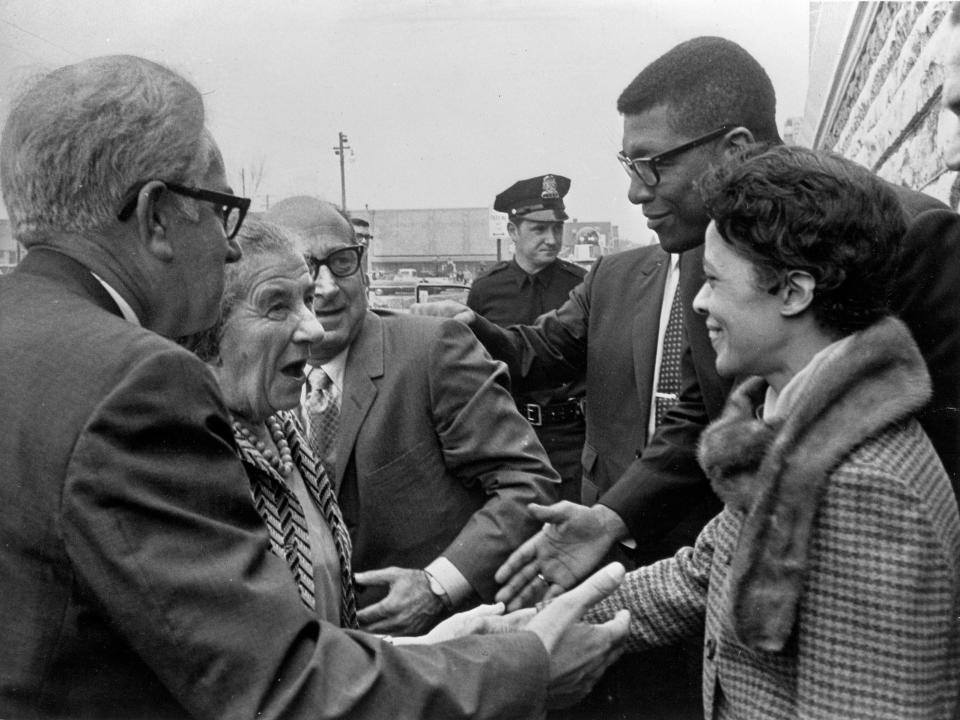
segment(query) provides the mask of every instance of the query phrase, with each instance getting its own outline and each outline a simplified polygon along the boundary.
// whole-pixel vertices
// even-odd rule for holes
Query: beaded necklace
[[[236,436],[241,437],[254,446],[278,473],[287,478],[293,470],[292,454],[280,422],[274,415],[267,419],[265,424],[276,447],[276,452],[263,441],[254,430],[238,420],[234,420],[232,426]]]

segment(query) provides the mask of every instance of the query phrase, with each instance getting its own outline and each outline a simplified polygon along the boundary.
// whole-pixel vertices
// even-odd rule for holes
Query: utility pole
[[[338,133],[339,139],[338,145],[333,148],[334,153],[339,156],[341,185],[341,208],[345,213],[346,209],[345,180],[344,153],[345,150],[353,150],[347,145],[348,139],[345,133],[341,131]]]

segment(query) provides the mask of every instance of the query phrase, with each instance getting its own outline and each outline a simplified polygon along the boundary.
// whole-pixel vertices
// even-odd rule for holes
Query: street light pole
[[[347,145],[348,139],[344,132],[340,131],[338,134],[339,138],[339,144],[333,148],[334,153],[339,156],[341,185],[341,208],[345,213],[346,209],[345,180],[344,151],[352,149]]]

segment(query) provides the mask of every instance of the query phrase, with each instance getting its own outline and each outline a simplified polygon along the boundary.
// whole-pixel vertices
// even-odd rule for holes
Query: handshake
[[[549,706],[555,708],[565,707],[582,699],[599,679],[608,666],[621,656],[629,628],[630,615],[628,610],[620,610],[613,619],[601,625],[590,625],[579,621],[587,609],[615,591],[624,579],[625,569],[618,563],[613,563],[596,572],[575,588],[556,597],[540,611],[528,607],[505,615],[503,603],[483,606],[450,617],[424,636],[393,639],[394,644],[434,643],[467,635],[527,631],[535,633],[543,644],[550,660],[550,679],[547,691]]]

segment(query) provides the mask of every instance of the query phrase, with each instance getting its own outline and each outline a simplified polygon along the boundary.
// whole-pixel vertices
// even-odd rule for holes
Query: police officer
[[[539,315],[559,307],[587,272],[579,266],[558,258],[562,244],[563,222],[568,219],[563,200],[572,182],[564,176],[549,174],[516,182],[496,197],[493,210],[508,214],[507,231],[515,247],[513,259],[496,264],[486,273],[474,281],[466,303],[472,310],[499,325],[532,324]],[[531,423],[563,481],[561,491],[562,499],[580,502],[581,454],[584,441],[584,422],[581,404],[583,400],[583,382],[579,381],[558,387],[550,391],[515,397],[520,411]]]

